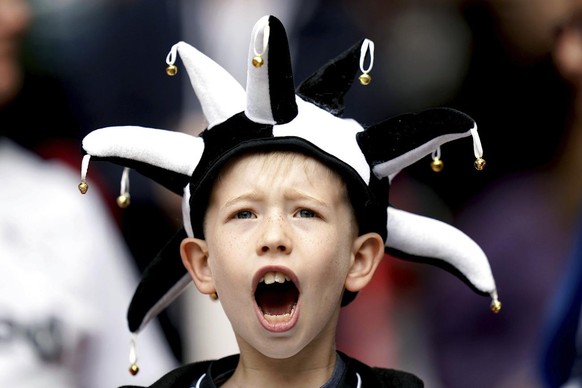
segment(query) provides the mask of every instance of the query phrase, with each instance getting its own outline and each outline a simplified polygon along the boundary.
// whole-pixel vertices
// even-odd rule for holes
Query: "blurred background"
[[[13,138],[36,140],[34,145],[76,168],[80,165],[80,151],[59,145],[78,143],[86,133],[103,126],[129,124],[197,133],[206,126],[185,71],[170,79],[165,73],[165,58],[173,44],[183,39],[207,54],[245,84],[247,49],[253,24],[264,14],[274,14],[282,20],[288,31],[296,84],[364,36],[374,41],[376,45],[372,84],[365,88],[355,84],[346,99],[345,117],[353,117],[366,126],[394,115],[436,106],[450,106],[463,111],[477,120],[487,166],[482,172],[474,169],[471,140],[442,146],[443,171],[437,174],[430,169],[430,156],[398,175],[391,188],[392,205],[456,225],[480,244],[489,257],[504,309],[496,316],[489,311],[489,300],[473,293],[461,281],[440,269],[390,259],[384,261],[371,286],[343,311],[338,336],[338,348],[372,365],[405,369],[424,378],[427,387],[559,387],[580,378],[580,345],[575,343],[580,313],[580,257],[576,248],[582,188],[581,118],[582,56],[582,1],[568,0],[364,0],[357,1],[303,0],[213,0],[30,0],[34,18],[23,42],[22,60],[33,73],[49,74],[58,80],[79,126],[53,141],[59,129],[30,126]],[[180,225],[179,199],[136,174],[131,175],[132,204],[124,211],[115,207],[122,169],[93,162],[91,172],[140,272]],[[191,287],[178,302],[159,317],[160,325],[176,361],[185,362],[237,352],[218,304],[199,298]]]

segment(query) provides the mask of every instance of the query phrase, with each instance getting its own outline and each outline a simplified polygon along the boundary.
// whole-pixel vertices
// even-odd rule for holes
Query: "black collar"
[[[372,368],[338,351],[339,358],[343,361],[345,367],[339,381],[333,388],[363,388],[372,387],[376,388],[383,387],[416,388],[424,387],[422,381],[415,376],[406,372],[398,371],[392,369]],[[218,388],[232,376],[239,360],[239,355],[233,355],[209,363],[206,372],[193,381],[190,387],[195,388]]]

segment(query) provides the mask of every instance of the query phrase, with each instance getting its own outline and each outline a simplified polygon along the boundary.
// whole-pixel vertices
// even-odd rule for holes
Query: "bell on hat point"
[[[500,311],[502,307],[502,305],[500,301],[499,300],[495,300],[491,303],[491,307],[490,305],[491,310],[494,314],[498,314]]]
[[[171,76],[175,76],[177,74],[178,70],[177,66],[173,65],[170,65],[166,67],[166,71],[167,75]]]
[[[258,55],[254,56],[252,60],[252,64],[255,68],[259,68],[263,66],[264,62],[264,61],[262,57],[263,56]]]
[[[476,159],[474,163],[475,168],[480,171],[483,170],[486,164],[486,161],[482,158],[480,157]]]
[[[78,188],[81,193],[82,194],[86,194],[86,193],[88,190],[88,183],[87,185],[86,181],[83,180],[79,183]]]
[[[435,172],[440,172],[444,168],[444,164],[440,158],[435,158],[431,163],[431,169]]]
[[[139,370],[139,366],[137,364],[133,363],[130,367],[129,370],[130,374],[134,376],[138,374]]]
[[[371,80],[371,76],[368,73],[364,73],[360,75],[359,78],[360,83],[365,86],[370,84]]]
[[[127,208],[130,204],[130,195],[127,193],[123,194],[121,194],[121,195],[117,197],[117,203],[120,208]]]

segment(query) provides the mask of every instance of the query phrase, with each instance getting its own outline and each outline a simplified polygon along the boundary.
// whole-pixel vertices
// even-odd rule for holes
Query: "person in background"
[[[455,224],[476,240],[488,254],[493,268],[499,272],[499,283],[504,295],[504,311],[494,321],[476,311],[471,301],[451,282],[432,275],[428,285],[434,298],[427,302],[425,313],[433,318],[429,336],[440,377],[445,387],[543,387],[544,382],[540,377],[539,356],[546,338],[546,320],[556,292],[562,287],[570,253],[573,249],[582,196],[580,148],[582,144],[579,47],[580,3],[572,1],[493,1],[469,8],[474,21],[478,16],[481,24],[472,24],[481,38],[468,88],[473,88],[472,96],[465,94],[468,110],[486,124],[506,116],[500,130],[491,138],[498,152],[490,155],[488,167],[494,163],[507,170],[488,182],[482,193],[470,197],[456,208]],[[450,317],[450,308],[468,313],[463,325]],[[469,358],[464,348],[468,343],[479,350],[479,356]],[[489,79],[489,87],[485,78],[479,79],[478,73]]]
[[[581,187],[579,173],[582,163],[579,150],[582,145],[582,32],[581,26],[582,13],[582,4],[559,26],[552,52],[557,68],[571,87],[572,91],[570,136],[566,140],[562,166],[564,181],[564,204],[571,204],[567,207],[573,216],[578,216],[572,224],[575,231],[573,248],[566,257],[568,261],[561,275],[561,282],[553,296],[544,322],[540,362],[540,374],[545,387],[569,387],[573,388],[582,386],[582,333],[581,329],[582,287],[582,246],[580,217]],[[568,176],[573,179],[567,181]]]
[[[101,201],[99,189],[92,192],[93,201],[84,201],[74,188],[78,183],[78,177],[68,165],[80,161],[78,146],[73,147],[79,129],[64,92],[55,78],[26,66],[21,52],[22,42],[33,20],[31,8],[26,0],[0,0],[0,386],[24,388],[51,387],[78,388],[94,388],[119,385],[131,382],[151,382],[154,377],[170,369],[175,361],[156,325],[141,336],[138,347],[149,350],[142,360],[142,371],[134,378],[127,371],[130,338],[127,334],[123,312],[138,278],[132,259],[108,210]]]

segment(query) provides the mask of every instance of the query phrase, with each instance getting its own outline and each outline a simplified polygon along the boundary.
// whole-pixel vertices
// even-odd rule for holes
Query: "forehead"
[[[254,153],[246,154],[230,162],[225,168],[223,172],[224,174],[230,169],[238,167],[245,168],[249,166],[256,167],[260,167],[264,172],[271,173],[276,173],[281,171],[290,170],[299,167],[304,169],[308,173],[323,173],[338,177],[336,173],[318,160],[314,158],[298,152],[272,151],[274,152]]]
[[[270,152],[268,153],[259,153],[247,154],[235,159],[227,164],[222,170],[215,183],[212,196],[225,189],[241,189],[258,185],[273,187],[278,185],[299,183],[304,186],[296,189],[319,188],[327,189],[333,192],[345,193],[345,184],[338,174],[322,163],[311,157],[299,153],[289,152]]]

